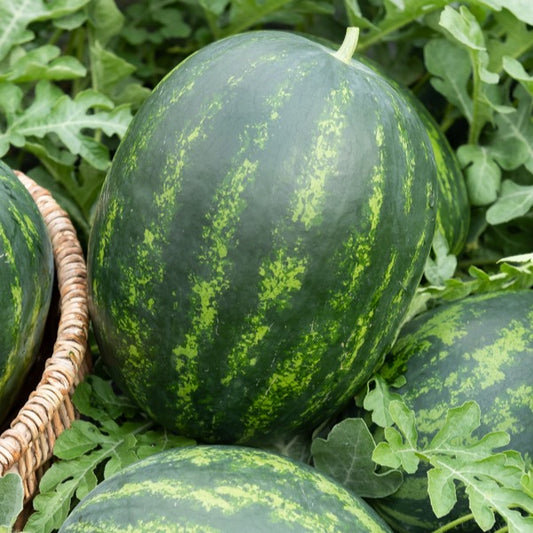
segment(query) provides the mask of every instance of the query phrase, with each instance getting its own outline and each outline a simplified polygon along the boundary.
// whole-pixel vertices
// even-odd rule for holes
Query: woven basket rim
[[[88,346],[89,317],[87,295],[87,272],[83,251],[77,237],[76,231],[68,215],[56,202],[49,191],[19,171],[14,172],[29,191],[42,215],[52,243],[59,300],[60,317],[52,354],[48,357],[40,380],[6,430],[0,436],[0,476],[8,472],[18,472],[23,479],[26,500],[30,499],[37,488],[36,472],[51,458],[54,442],[61,432],[77,417],[70,400],[75,387],[89,370],[90,360]],[[28,481],[28,477],[33,477],[33,481]]]

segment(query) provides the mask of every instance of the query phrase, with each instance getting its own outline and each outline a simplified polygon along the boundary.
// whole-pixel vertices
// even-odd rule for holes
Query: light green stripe
[[[318,133],[307,157],[308,164],[305,169],[303,174],[297,178],[297,182],[305,185],[298,189],[292,209],[292,222],[301,222],[306,230],[315,224],[317,220],[321,219],[325,199],[326,183],[332,172],[338,165],[339,151],[346,125],[345,108],[353,96],[348,85],[344,85],[339,88],[332,89],[326,100],[324,118],[317,123],[316,128]]]
[[[31,254],[32,258],[36,258],[36,251],[35,249],[36,243],[41,242],[41,236],[36,225],[29,215],[24,213],[13,207],[9,212],[16,223],[17,227],[24,240],[26,247]]]
[[[238,341],[228,356],[228,371],[221,381],[226,386],[247,368],[255,364],[256,360],[249,355],[250,351],[261,342],[270,329],[269,325],[266,319],[267,312],[274,307],[282,310],[289,304],[291,293],[301,288],[301,279],[305,272],[307,259],[288,256],[286,250],[279,249],[275,251],[277,255],[270,263],[263,263],[259,270],[261,278],[257,314],[248,319],[249,326]]]
[[[259,344],[271,328],[266,320],[266,315],[272,307],[283,309],[288,305],[291,292],[300,290],[301,280],[306,268],[306,259],[298,256],[299,242],[293,251],[294,257],[288,254],[286,249],[280,248],[273,251],[272,258],[264,261],[259,269],[260,281],[257,313],[248,318],[248,328],[241,335],[234,348],[228,355],[228,371],[221,381],[224,385],[228,385],[232,380],[242,373],[243,369],[255,364],[256,360],[250,356],[250,351]],[[267,97],[265,101],[266,108],[270,115],[270,125],[280,118],[280,111],[292,95],[291,87],[309,74],[306,70],[297,65],[289,77],[279,86],[275,95]],[[300,215],[294,214],[293,221],[297,221],[300,216],[304,216],[309,224],[309,210],[305,216],[305,197],[296,199],[295,213],[299,209]],[[262,148],[268,137],[268,130],[261,124],[254,137]],[[275,228],[274,233],[274,239],[283,242],[280,228]],[[300,175],[299,180],[305,179],[305,175]]]
[[[405,159],[405,173],[402,179],[402,185],[404,212],[407,216],[410,214],[413,204],[412,200],[413,196],[414,184],[416,176],[416,164],[412,141],[406,129],[404,122],[405,109],[400,109],[393,99],[393,105],[396,117],[397,131],[397,140],[402,148],[403,155]]]
[[[203,245],[199,260],[208,268],[209,274],[202,278],[196,273],[191,273],[192,283],[191,309],[193,317],[191,327],[184,342],[173,349],[176,363],[176,369],[181,378],[174,390],[177,397],[183,402],[189,402],[191,394],[198,388],[197,367],[197,360],[199,341],[205,337],[212,339],[218,314],[216,306],[217,300],[228,287],[227,272],[231,264],[227,257],[229,247],[235,246],[234,238],[241,214],[247,203],[241,197],[249,182],[255,178],[257,163],[245,158],[239,167],[230,171],[224,180],[225,184],[218,190],[214,200],[217,210],[208,217],[208,222],[203,229]],[[186,367],[186,372],[181,371]]]
[[[368,228],[355,235],[351,235],[343,248],[342,256],[337,259],[341,266],[348,260],[351,271],[349,278],[343,285],[342,290],[332,296],[328,304],[332,308],[346,313],[353,305],[353,299],[358,292],[361,281],[372,270],[373,252],[375,245],[376,233],[382,217],[383,196],[385,178],[384,157],[382,148],[385,138],[385,134],[382,125],[378,123],[374,136],[379,159],[374,168],[370,182],[372,189],[368,202],[368,208],[365,212],[365,220],[368,220]],[[350,370],[359,353],[360,348],[365,343],[374,310],[370,306],[372,302],[368,300],[366,307],[366,311],[362,311],[357,317],[350,336],[342,347],[343,351],[341,358],[341,369]],[[329,325],[332,332],[331,339],[336,339],[338,335],[338,328],[342,325],[338,323]],[[386,287],[387,279],[381,284],[381,288]],[[358,262],[352,267],[353,258]]]
[[[109,199],[106,205],[105,223],[98,235],[99,240],[98,244],[97,259],[96,265],[99,269],[103,267],[108,253],[114,226],[117,219],[122,213],[121,205],[117,198],[115,197]],[[98,299],[97,288],[93,288],[94,294]]]
[[[386,174],[384,165],[383,146],[385,134],[382,125],[378,123],[374,136],[379,159],[374,167],[370,182],[372,189],[368,202],[368,208],[363,215],[369,226],[356,235],[352,234],[344,246],[342,252],[338,258],[338,263],[342,265],[348,260],[348,266],[352,268],[349,280],[343,285],[343,289],[332,298],[331,305],[334,309],[345,311],[353,305],[353,295],[356,294],[361,281],[361,277],[367,275],[372,267],[373,251],[375,246],[376,232],[382,218],[381,211],[383,203],[384,188]],[[353,258],[357,258],[357,263],[352,267]]]
[[[123,361],[125,375],[142,376],[142,381],[154,371],[154,361],[144,351],[150,331],[150,312],[156,317],[159,311],[155,306],[153,295],[153,286],[162,283],[165,273],[163,262],[158,260],[169,246],[171,236],[167,233],[173,228],[173,219],[178,208],[180,193],[183,184],[182,176],[187,160],[187,156],[197,141],[201,142],[205,134],[205,124],[213,118],[223,107],[222,101],[212,101],[198,123],[190,125],[190,129],[182,130],[174,142],[180,152],[168,151],[163,169],[165,173],[159,178],[162,186],[153,192],[153,203],[157,208],[159,214],[144,229],[143,241],[133,249],[134,256],[129,264],[123,267],[121,284],[124,289],[123,300],[112,305],[118,330],[124,332],[128,344],[124,348],[127,354]],[[139,403],[149,406],[149,390],[144,383],[134,389]],[[132,309],[137,309],[140,302],[145,305],[145,319],[137,312],[124,312],[124,302]],[[107,225],[112,224],[108,218]]]
[[[65,533],[163,533],[225,533],[218,528],[209,528],[203,525],[183,523],[178,530],[175,523],[168,524],[164,524],[164,519],[156,520],[143,520],[139,521],[134,524],[117,524],[116,518],[111,517],[107,520],[99,520],[95,521],[90,519],[79,522],[69,522],[61,531]]]
[[[491,431],[503,431],[508,432],[511,436],[515,434],[519,434],[526,430],[530,424],[527,419],[518,419],[517,416],[512,414],[512,408],[519,405],[521,409],[528,409],[533,415],[533,385],[522,384],[514,388],[509,388],[501,391],[501,396],[494,397],[494,406],[490,415],[490,421]],[[533,456],[533,451],[526,455]],[[522,449],[522,454],[526,451]]]
[[[12,374],[18,365],[17,359],[21,338],[19,328],[22,323],[23,305],[23,296],[21,283],[17,267],[15,254],[11,242],[2,225],[0,225],[0,240],[2,247],[0,255],[0,260],[6,265],[1,269],[5,272],[4,268],[11,271],[12,275],[9,279],[9,289],[6,287],[1,290],[11,293],[11,302],[4,301],[4,305],[11,307],[11,324],[14,329],[6,333],[7,337],[13,339],[15,344],[9,354],[1,354],[4,363],[2,374],[0,374],[0,391],[12,377]],[[0,325],[5,331],[6,324]],[[5,281],[8,277],[3,275]]]
[[[326,100],[322,119],[317,123],[315,139],[306,158],[306,164],[301,173],[296,177],[297,191],[291,203],[290,218],[294,224],[301,224],[305,230],[321,222],[327,181],[338,164],[338,150],[341,145],[346,123],[343,109],[352,96],[348,86],[332,89]],[[256,314],[248,319],[248,325],[228,360],[228,372],[222,382],[227,384],[246,369],[252,359],[249,353],[265,336],[269,328],[267,317],[269,310],[286,306],[292,293],[299,291],[309,258],[302,256],[300,240],[290,246],[285,241],[283,225],[274,230],[274,236],[277,246],[272,253],[271,259],[264,262],[260,269],[261,277],[259,292],[260,296]],[[252,435],[272,418],[267,412],[277,412],[286,400],[286,396],[296,396],[302,394],[307,388],[318,368],[313,369],[318,362],[313,360],[311,351],[298,350],[290,359],[280,361],[273,370],[263,391],[258,393],[244,418],[249,422],[245,435]],[[306,379],[302,379],[301,366],[306,366]]]
[[[215,477],[213,486],[205,488],[194,484],[184,483],[176,479],[154,481],[149,480],[127,483],[115,492],[103,492],[92,497],[79,506],[79,511],[96,506],[103,506],[103,509],[114,507],[113,502],[127,501],[137,497],[143,499],[151,496],[159,500],[163,514],[166,505],[175,507],[179,510],[170,512],[179,516],[182,512],[186,514],[187,509],[201,510],[208,514],[236,515],[242,510],[253,506],[257,508],[257,512],[261,513],[259,506],[265,509],[263,513],[268,514],[273,522],[290,523],[295,523],[312,531],[324,520],[325,516],[315,514],[288,498],[285,486],[268,488],[254,483],[226,484],[220,484]],[[331,522],[331,528],[337,520],[333,514],[327,517]]]
[[[269,138],[269,127],[275,124],[277,113],[291,94],[288,90],[290,84],[288,80],[279,86],[277,94],[266,99],[267,108],[274,119],[269,123],[262,122],[246,126],[241,135],[242,148],[235,158],[239,163],[224,177],[223,186],[218,190],[213,203],[218,206],[216,212],[208,218],[202,234],[204,244],[198,260],[209,267],[209,273],[201,278],[197,274],[192,274],[192,308],[197,310],[193,315],[192,327],[186,336],[185,342],[173,349],[178,372],[183,368],[188,369],[183,373],[183,380],[174,392],[181,401],[188,402],[192,393],[198,388],[196,374],[199,339],[207,337],[212,339],[215,324],[218,316],[217,301],[228,287],[227,275],[228,269],[232,266],[227,257],[229,248],[235,246],[234,238],[236,229],[239,224],[241,211],[246,207],[242,194],[250,182],[254,180],[258,167],[257,161],[250,161],[246,155],[251,141],[260,150]],[[295,264],[287,271],[291,257],[286,260],[279,256],[277,264],[264,265],[264,275],[263,294],[264,302],[269,302],[281,293],[281,285],[285,289],[299,283],[298,275],[301,271],[301,266]],[[244,334],[238,344],[238,348],[229,356],[230,366],[239,368],[246,359],[248,351],[261,340],[268,330],[268,325],[262,324],[261,317],[250,318],[254,325],[252,333]],[[276,60],[276,56],[264,56],[260,62]],[[237,78],[231,79],[230,83],[241,82],[245,74]],[[304,74],[295,69],[295,79],[300,77]],[[232,378],[227,377],[222,380],[226,382]],[[257,66],[253,63],[250,70]],[[184,408],[182,415],[187,415]],[[266,304],[263,311],[269,308]]]

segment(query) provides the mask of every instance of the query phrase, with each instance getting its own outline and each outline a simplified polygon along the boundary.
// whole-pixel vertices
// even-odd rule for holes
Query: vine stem
[[[466,515],[465,515],[447,523],[439,528],[433,531],[433,533],[444,533],[453,529],[457,526],[466,522],[470,521],[474,519],[474,515],[471,513]]]
[[[479,109],[481,81],[478,68],[476,68],[476,62],[475,52],[469,51],[473,74],[472,85],[472,120],[469,131],[468,144],[477,144],[481,131],[479,120]]]
[[[407,12],[403,11],[388,18],[383,22],[386,22],[375,30],[368,33],[365,39],[362,38],[358,50],[360,52],[381,41],[390,34],[413,22],[419,17],[440,9],[450,2],[446,0],[439,0],[433,2],[430,7],[424,2]]]
[[[265,2],[264,5],[253,10],[253,15],[243,20],[238,20],[234,22],[220,32],[219,33],[219,38],[242,32],[258,23],[266,16],[281,9],[291,1],[289,0],[274,0],[270,2]]]

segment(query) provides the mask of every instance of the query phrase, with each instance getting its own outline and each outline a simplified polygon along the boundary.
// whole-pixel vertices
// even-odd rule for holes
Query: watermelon
[[[468,400],[475,400],[481,407],[481,425],[477,433],[478,437],[491,431],[506,431],[511,438],[508,448],[518,450],[528,462],[533,459],[533,289],[507,292],[495,292],[473,296],[437,307],[418,316],[404,326],[381,372],[389,380],[403,373],[407,383],[397,390],[416,414],[420,443],[427,443],[440,426],[448,408],[459,406]],[[407,477],[398,492],[384,500],[375,502],[375,506],[396,531],[431,531],[468,512],[468,505],[464,493],[450,514],[439,520],[433,515],[427,494],[427,484],[424,471]],[[480,531],[474,522],[468,522],[461,530]]]
[[[4,163],[0,161],[0,339],[0,422],[4,419],[17,398],[18,393],[29,370],[36,357],[42,338],[51,300],[54,275],[54,268],[52,246],[44,221],[32,197],[10,168]]]
[[[89,297],[94,330],[102,357],[115,381],[152,417],[172,430],[207,443],[244,444],[264,443],[312,428],[337,411],[369,377],[388,350],[420,280],[435,228],[436,167],[426,128],[405,96],[372,70],[352,59],[351,34],[338,52],[294,34],[266,30],[237,35],[212,43],[183,62],[163,79],[138,111],[117,151],[98,203],[88,245]]]
[[[456,255],[461,252],[467,240],[470,224],[470,206],[466,184],[460,165],[455,154],[446,137],[432,116],[423,105],[413,95],[412,100],[417,107],[419,114],[426,126],[430,139],[437,167],[438,200],[436,216],[436,229],[446,241],[449,252]]]
[[[236,446],[206,445],[171,449],[151,456],[131,465],[104,481],[89,493],[73,510],[60,529],[60,533],[102,532],[109,533],[132,531],[168,532],[280,532],[346,533],[368,532],[385,533],[391,531],[368,504],[309,466],[263,450]]]
[[[437,184],[438,188],[436,216],[436,230],[446,241],[450,253],[458,255],[462,250],[468,237],[471,216],[469,199],[465,179],[458,159],[446,136],[432,115],[421,101],[409,89],[393,80],[389,80],[399,91],[403,91],[405,95],[417,110],[426,127],[434,154],[437,168]],[[379,72],[379,66],[374,62],[363,56],[360,61]]]

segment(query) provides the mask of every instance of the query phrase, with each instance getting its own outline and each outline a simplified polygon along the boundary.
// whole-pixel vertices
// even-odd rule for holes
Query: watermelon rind
[[[232,532],[355,533],[362,532],[387,533],[391,531],[383,520],[362,500],[309,466],[266,451],[243,447],[210,445],[173,449],[153,455],[130,466],[102,482],[77,505],[60,529],[60,533],[102,532],[117,533],[126,531],[227,533]]]
[[[52,246],[42,215],[30,194],[11,169],[4,162],[0,161],[0,337],[0,422],[5,418],[17,399],[26,377],[37,355],[43,336],[51,300],[54,276],[54,266]]]

